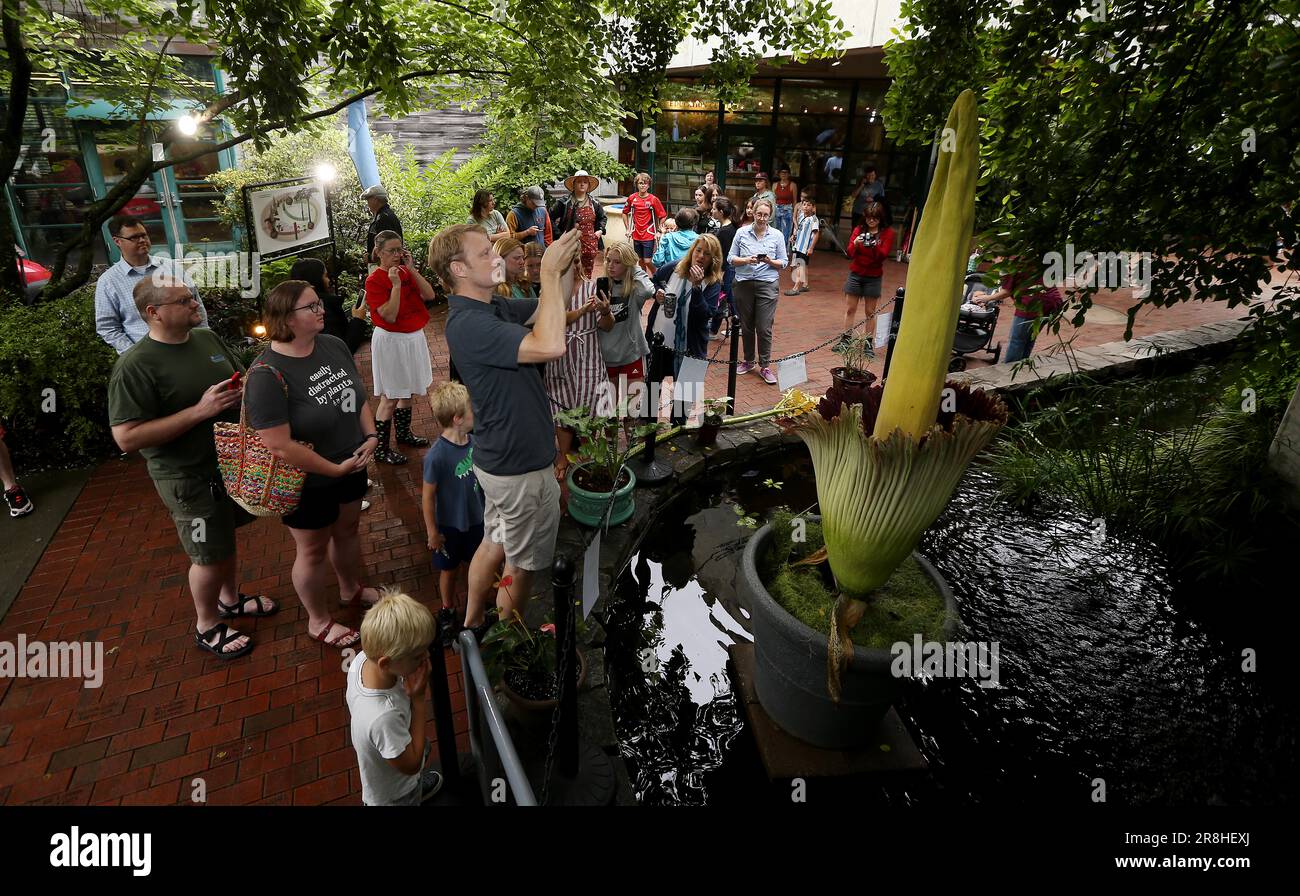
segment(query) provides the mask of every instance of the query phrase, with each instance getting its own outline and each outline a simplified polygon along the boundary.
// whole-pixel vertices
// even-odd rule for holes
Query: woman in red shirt
[[[371,343],[373,391],[380,399],[374,420],[380,443],[373,454],[377,461],[390,464],[406,464],[407,457],[390,448],[390,430],[395,420],[397,443],[424,448],[430,442],[411,433],[411,399],[413,395],[425,395],[432,382],[431,358],[423,329],[430,317],[424,302],[434,296],[433,287],[415,269],[400,235],[391,230],[377,234],[374,245],[374,259],[379,265],[366,280],[365,297],[375,329]]]
[[[654,273],[652,262],[659,223],[669,217],[658,197],[649,192],[651,181],[650,175],[645,172],[637,173],[635,181],[637,193],[625,200],[624,211],[625,217],[629,224],[630,234],[637,256],[648,273]]]
[[[866,318],[874,317],[881,292],[884,259],[893,251],[894,233],[888,222],[888,212],[883,204],[872,202],[865,207],[862,220],[853,231],[847,249],[851,264],[850,274],[844,288],[846,307],[844,329],[851,332],[856,320],[857,308],[860,298],[864,301]]]

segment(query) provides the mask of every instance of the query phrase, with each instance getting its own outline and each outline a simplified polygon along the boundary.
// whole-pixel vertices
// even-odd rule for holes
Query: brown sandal
[[[317,634],[312,634],[309,629],[309,637],[313,640],[338,649],[345,649],[355,647],[360,643],[361,638],[360,633],[332,620]],[[331,640],[325,636],[336,627],[341,628],[344,633]]]

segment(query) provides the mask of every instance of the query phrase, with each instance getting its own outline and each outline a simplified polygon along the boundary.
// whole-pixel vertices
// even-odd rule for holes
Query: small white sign
[[[674,387],[674,400],[682,402],[686,410],[678,413],[685,413],[697,402],[705,398],[704,385],[709,365],[705,359],[693,358],[683,358]]]
[[[892,322],[892,307],[878,314],[875,320],[874,349],[879,350],[885,348],[888,342],[889,335]]]
[[[599,530],[588,547],[584,558],[582,592],[582,601],[583,619],[588,618],[594,606],[599,594],[598,574],[601,536]]]
[[[784,391],[808,381],[805,355],[778,362],[777,367],[778,388]]]

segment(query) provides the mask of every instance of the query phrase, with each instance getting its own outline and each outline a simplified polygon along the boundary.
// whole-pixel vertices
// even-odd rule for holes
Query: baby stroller
[[[991,292],[991,288],[984,284],[982,274],[973,273],[966,276],[964,295],[955,333],[949,371],[961,371],[967,368],[967,355],[980,350],[992,356],[990,362],[995,365],[999,361],[1002,348],[1001,343],[990,347],[999,316],[999,303],[994,302],[987,305],[976,305],[971,301],[975,294]]]

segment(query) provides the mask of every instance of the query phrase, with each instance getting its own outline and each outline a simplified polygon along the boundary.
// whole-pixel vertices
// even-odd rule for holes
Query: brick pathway
[[[138,456],[129,461],[107,460],[98,468],[0,626],[0,641],[14,642],[21,631],[30,640],[103,641],[106,653],[104,685],[90,690],[71,680],[0,679],[0,804],[168,804],[189,802],[194,777],[205,779],[210,804],[359,804],[360,788],[355,758],[348,744],[340,653],[307,639],[305,617],[290,584],[293,542],[278,520],[259,520],[239,532],[241,588],[259,590],[281,601],[278,616],[240,622],[258,643],[251,657],[226,663],[202,653],[193,646],[193,609],[185,582],[186,561],[177,547],[175,533]],[[364,563],[371,585],[398,584],[430,606],[436,600],[419,510],[419,451],[407,449],[412,461],[404,467],[371,467],[378,484],[361,524]],[[841,286],[848,262],[823,251],[815,256],[810,293],[780,299],[773,346],[777,356],[807,348],[836,334],[842,322]],[[1173,309],[1148,310],[1138,319],[1137,336],[1240,315],[1217,305],[1185,303]],[[748,374],[738,384],[738,413],[768,408],[780,397],[777,389]],[[1121,339],[1123,324],[1112,313],[1079,331],[1079,346]],[[467,726],[459,661],[448,655],[455,726],[463,751]],[[808,357],[809,392],[824,389],[836,357],[826,348]],[[441,310],[429,327],[437,383],[446,379],[448,369]],[[888,298],[905,277],[906,265],[888,263],[883,292]],[[725,395],[726,368],[711,367],[706,394]],[[436,428],[426,403],[416,407],[416,430],[432,437]],[[1121,314],[1131,300],[1121,292],[1100,298],[1098,304]],[[356,626],[358,610],[337,612],[338,620]],[[996,337],[1005,342],[1011,315],[1005,314]],[[369,379],[368,349],[357,360]]]

